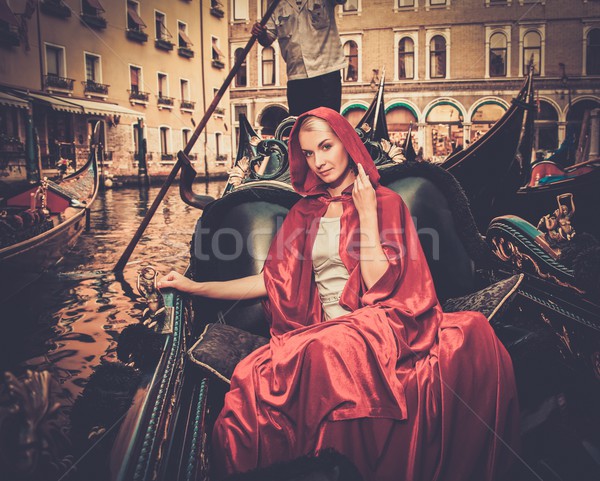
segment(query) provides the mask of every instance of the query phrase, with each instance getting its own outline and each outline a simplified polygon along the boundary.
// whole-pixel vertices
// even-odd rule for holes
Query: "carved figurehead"
[[[557,195],[558,208],[552,214],[548,214],[541,218],[538,224],[537,228],[545,233],[545,237],[549,243],[554,245],[570,241],[573,239],[576,233],[571,223],[572,216],[575,212],[575,207],[572,193]]]

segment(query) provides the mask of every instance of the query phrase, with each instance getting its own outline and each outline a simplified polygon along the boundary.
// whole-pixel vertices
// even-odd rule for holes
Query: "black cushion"
[[[518,274],[495,283],[474,293],[468,295],[446,300],[442,305],[444,312],[475,311],[483,313],[487,318],[491,322],[495,321],[506,309],[510,305],[510,301],[515,297],[518,287],[524,278],[524,274]]]
[[[213,375],[220,380],[229,383],[234,370],[237,364],[250,353],[269,342],[268,338],[252,334],[244,330],[228,325],[219,323],[215,324],[208,324],[198,340],[187,353],[190,360],[208,373]]]

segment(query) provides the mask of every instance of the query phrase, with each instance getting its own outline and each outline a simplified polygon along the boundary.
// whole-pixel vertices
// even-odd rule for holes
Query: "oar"
[[[170,173],[130,242],[113,269],[113,272],[118,272],[124,269],[132,253],[165,195],[179,171],[181,167],[181,161],[178,155],[178,159]],[[256,41],[256,37],[252,36],[247,43],[241,55],[239,55],[234,65],[197,126],[193,134],[189,140],[183,151],[187,157],[221,99]],[[259,23],[264,27],[281,0],[273,0]]]

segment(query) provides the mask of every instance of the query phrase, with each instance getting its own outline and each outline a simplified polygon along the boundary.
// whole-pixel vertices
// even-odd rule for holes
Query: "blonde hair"
[[[313,116],[307,116],[303,121],[300,127],[299,132],[308,131],[322,131],[335,134],[329,123],[325,120],[319,117]]]

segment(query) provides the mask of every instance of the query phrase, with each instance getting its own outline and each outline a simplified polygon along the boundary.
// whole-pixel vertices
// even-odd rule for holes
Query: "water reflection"
[[[134,252],[125,271],[117,277],[110,271],[131,239],[159,189],[141,190],[130,188],[101,192],[92,209],[91,230],[82,235],[73,251],[55,268],[10,301],[0,307],[4,335],[0,337],[0,371],[11,371],[18,376],[27,370],[50,371],[61,407],[68,409],[81,392],[94,368],[104,361],[116,361],[117,339],[123,328],[138,321],[145,306],[134,289],[137,273],[142,266],[150,264],[163,273],[171,269],[183,270],[187,266],[191,237],[200,211],[189,207],[180,200],[177,187],[170,189]],[[216,197],[221,194],[225,182],[212,182],[196,189]]]

